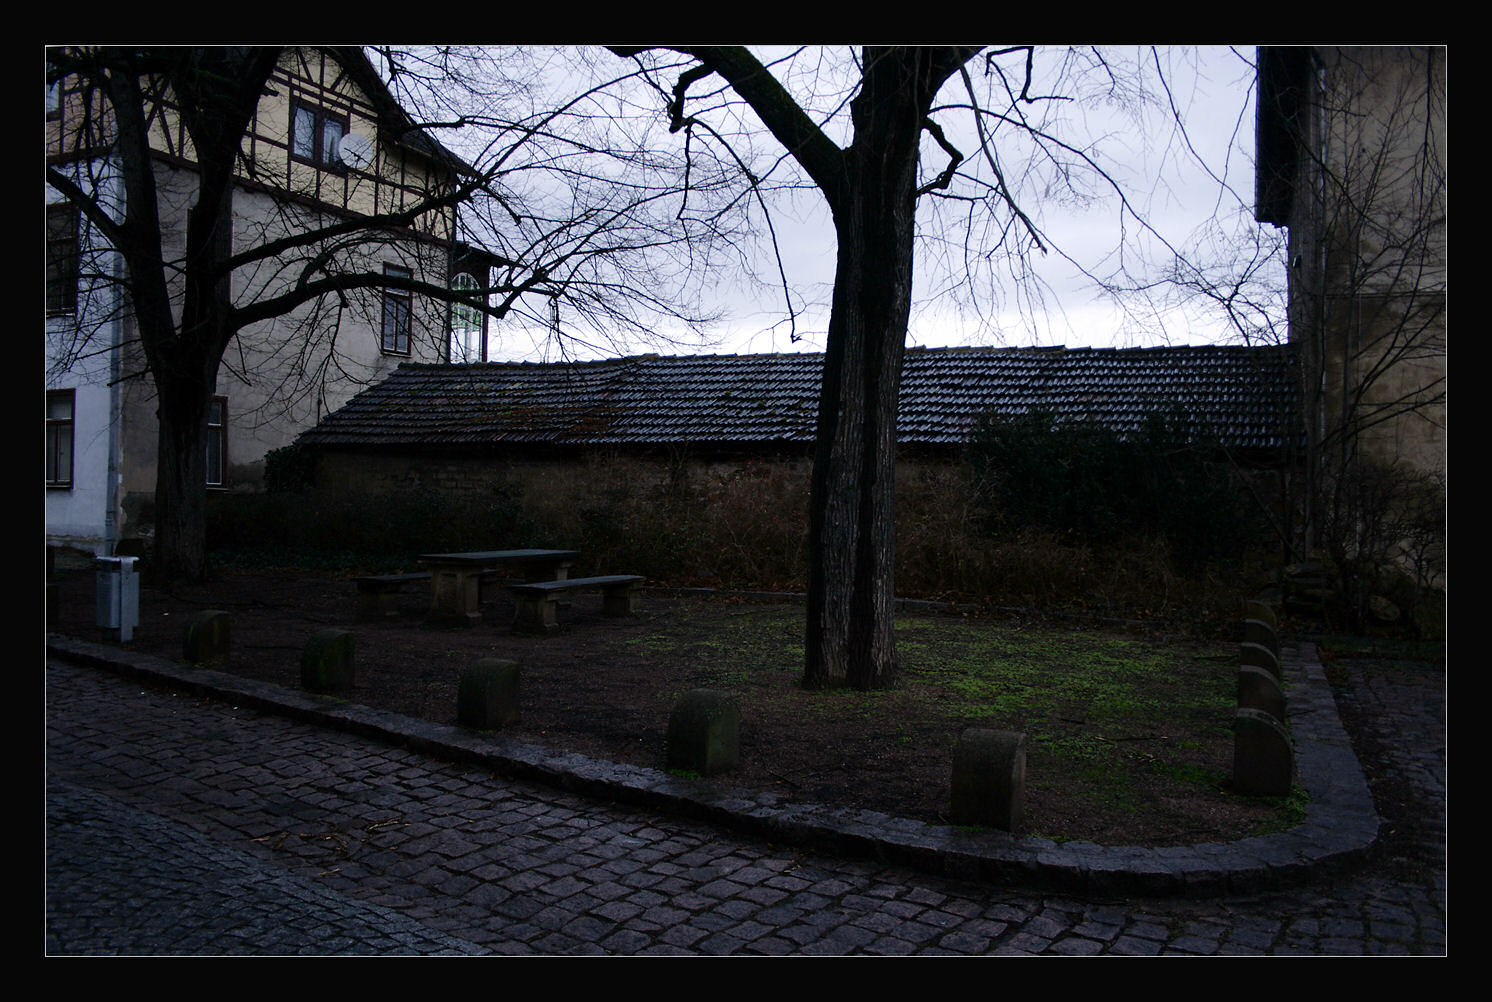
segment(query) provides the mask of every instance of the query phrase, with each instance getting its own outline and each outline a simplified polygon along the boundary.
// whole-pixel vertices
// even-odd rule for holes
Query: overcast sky
[[[1049,252],[1029,254],[1030,275],[1016,278],[1008,264],[1001,279],[962,299],[945,291],[960,278],[955,267],[940,262],[935,243],[919,246],[914,312],[907,344],[937,346],[959,344],[1106,346],[1215,343],[1238,338],[1218,316],[1176,305],[1162,292],[1115,299],[1095,288],[1094,275],[1111,276],[1122,265],[1136,282],[1165,272],[1181,249],[1189,259],[1211,253],[1196,247],[1197,233],[1209,225],[1230,233],[1258,229],[1251,219],[1253,140],[1253,47],[1108,48],[1099,62],[1082,52],[1076,65],[1058,50],[1037,50],[1033,92],[1068,98],[1040,108],[1053,135],[1104,167],[1108,179],[1093,173],[1076,179],[1077,194],[1038,169],[1026,174],[1021,167],[1030,153],[1009,133],[997,134],[995,145],[1019,206],[1039,230]],[[798,341],[788,338],[781,289],[739,288],[720,280],[711,289],[712,305],[730,313],[703,352],[821,351],[833,276],[834,236],[821,196],[806,193],[773,203],[773,221],[789,288],[803,310],[797,321]],[[545,331],[507,320],[494,325],[489,351],[493,359],[559,358]],[[947,233],[925,198],[919,205],[919,230],[933,237]],[[690,348],[634,342],[621,351],[683,353]],[[928,142],[924,155],[926,175],[942,167],[937,148]],[[977,137],[949,133],[965,153],[978,149]],[[756,251],[763,272],[776,271],[764,242]],[[939,102],[964,98],[956,77]],[[611,345],[593,353],[570,346],[577,355],[617,353]],[[1110,179],[1129,202],[1124,208]],[[799,82],[781,73],[791,88]]]

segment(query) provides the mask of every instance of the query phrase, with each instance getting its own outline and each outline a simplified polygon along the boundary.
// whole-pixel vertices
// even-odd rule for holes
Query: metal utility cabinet
[[[127,643],[132,637],[133,630],[139,625],[139,579],[136,567],[137,557],[96,557],[96,597],[97,623],[107,639]]]

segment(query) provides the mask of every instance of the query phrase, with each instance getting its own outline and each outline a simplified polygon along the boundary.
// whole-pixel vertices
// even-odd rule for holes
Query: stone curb
[[[1232,842],[1161,848],[1100,846],[938,826],[876,813],[785,801],[774,794],[723,788],[645,767],[611,763],[494,735],[419,720],[341,700],[71,638],[47,635],[47,654],[122,675],[399,745],[443,760],[480,765],[509,778],[545,784],[581,795],[711,823],[753,836],[842,856],[873,859],[959,879],[1097,893],[1148,896],[1200,896],[1259,892],[1348,867],[1366,859],[1377,844],[1380,821],[1312,643],[1282,651],[1299,780],[1309,794],[1305,822],[1291,830]]]

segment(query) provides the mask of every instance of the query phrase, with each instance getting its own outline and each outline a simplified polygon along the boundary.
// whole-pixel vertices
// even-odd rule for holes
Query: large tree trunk
[[[908,80],[922,82],[902,53],[867,60],[865,86],[855,103],[856,141],[846,155],[847,184],[833,205],[838,243],[837,266],[818,423],[809,541],[809,613],[804,684],[811,689],[842,683],[864,689],[892,687],[897,675],[893,628],[895,541],[894,501],[898,389],[911,300],[915,201],[919,140],[929,94]],[[890,62],[902,72],[885,72]]]
[[[212,390],[158,385],[158,444],[155,501],[155,533],[152,573],[164,581],[201,581],[207,574],[206,535],[206,471],[205,438],[206,407]]]
[[[220,359],[232,335],[229,285],[222,264],[231,253],[233,187],[230,168],[210,171],[203,166],[196,205],[189,211],[183,280],[184,292],[179,337],[157,337],[152,373],[157,386],[159,431],[157,460],[155,570],[164,580],[202,581],[206,576],[206,418],[214,392]]]
[[[942,84],[979,51],[979,47],[871,47],[861,51],[861,85],[850,106],[855,135],[849,150],[841,150],[762,64],[738,46],[684,48],[702,64],[681,74],[670,109],[673,130],[689,128],[683,100],[689,84],[708,72],[718,72],[752,108],[823,193],[833,213],[839,247],[818,422],[809,537],[809,602],[804,685],[810,689],[845,683],[861,688],[889,687],[896,681],[893,623],[895,540],[894,504],[897,397],[911,297],[915,201],[918,191],[919,142],[932,102]],[[956,159],[956,150],[940,138],[940,145]],[[617,47],[618,55],[637,51]]]
[[[889,687],[895,683],[896,665],[892,630],[895,548],[894,500],[897,400],[910,289],[910,254],[895,268],[883,240],[842,233],[834,309],[821,397],[809,540],[809,616],[804,685],[814,689],[844,682],[861,689]]]
[[[235,331],[228,263],[232,254],[234,172],[243,137],[278,58],[278,49],[198,48],[179,50],[102,50],[108,64],[97,69],[114,111],[117,132],[115,150],[126,197],[124,218],[111,228],[111,238],[125,260],[128,290],[140,341],[157,391],[158,417],[154,571],[167,580],[201,581],[206,575],[206,417],[222,356]],[[145,93],[168,83],[196,155],[197,198],[189,210],[185,252],[179,262],[163,253],[154,157],[148,135]],[[171,292],[180,281],[180,317]]]
[[[167,580],[201,581],[207,575],[206,518],[206,420],[221,359],[235,332],[228,263],[233,252],[235,165],[240,145],[277,56],[275,49],[197,49],[171,80],[182,102],[181,116],[196,150],[197,199],[188,212],[185,249],[181,277],[183,292],[178,330],[168,333],[163,322],[149,330],[154,348],[151,369],[157,385],[159,421],[156,504],[156,571]]]

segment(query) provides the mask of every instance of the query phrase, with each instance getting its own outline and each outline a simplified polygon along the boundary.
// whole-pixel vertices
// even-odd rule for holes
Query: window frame
[[[336,114],[314,103],[297,98],[291,103],[288,144],[292,159],[324,169],[341,169],[345,167],[336,150],[328,151],[325,143],[328,125],[335,124],[340,130],[337,140],[338,144],[350,131],[350,116]],[[302,112],[310,115],[312,127],[311,134],[311,151],[309,155],[302,153],[297,131],[297,121]]]
[[[45,317],[76,316],[78,307],[81,245],[81,214],[75,206],[65,203],[50,203],[46,207]],[[66,218],[71,224],[67,227],[54,227],[54,219]]]
[[[75,468],[76,390],[71,388],[45,391],[45,435],[44,481],[46,488],[69,489],[73,488]],[[53,402],[66,400],[66,417],[53,415]],[[64,436],[66,459],[65,472],[62,466]]]
[[[464,337],[461,346],[462,363],[471,363],[486,360],[486,315],[479,307],[453,300],[451,311],[450,351],[454,354],[457,332],[475,335],[474,351],[469,351]],[[485,292],[478,279],[468,271],[460,271],[451,279],[450,288],[455,294],[480,296]]]
[[[63,83],[62,77],[58,79],[44,82],[44,121],[59,121],[62,117]],[[47,71],[50,72],[50,64]]]
[[[205,486],[209,489],[227,489],[228,452],[228,397],[214,394],[210,399],[205,424]],[[217,451],[216,471],[214,468],[213,454],[214,445]]]
[[[412,355],[413,295],[410,291],[385,287],[383,291],[382,308],[382,319],[380,331],[380,349],[384,354],[408,357]],[[412,279],[412,273],[410,269],[397,265],[383,264],[385,277]]]

